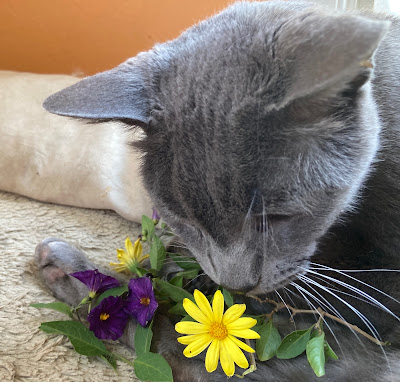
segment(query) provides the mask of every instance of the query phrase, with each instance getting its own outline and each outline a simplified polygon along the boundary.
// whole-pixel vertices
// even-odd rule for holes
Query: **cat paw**
[[[77,305],[88,293],[87,287],[78,280],[70,276],[70,273],[82,271],[95,268],[88,260],[86,256],[83,252],[72,246],[63,240],[58,238],[50,237],[38,244],[35,250],[35,260],[38,266],[39,275],[43,281],[57,299],[71,305]]]

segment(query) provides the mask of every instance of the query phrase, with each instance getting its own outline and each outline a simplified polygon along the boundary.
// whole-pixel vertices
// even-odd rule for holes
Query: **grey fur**
[[[328,13],[304,2],[239,2],[219,14],[191,28],[175,40],[155,46],[152,50],[128,61],[117,68],[85,80],[49,98],[45,103],[46,109],[57,114],[96,119],[120,119],[131,125],[141,124],[147,137],[136,145],[144,152],[142,175],[156,207],[164,218],[179,234],[211,279],[233,290],[242,290],[254,294],[268,293],[288,285],[292,280],[304,287],[304,276],[313,278],[310,260],[334,268],[356,269],[381,268],[399,270],[400,227],[399,76],[399,19],[381,15]],[[380,350],[357,348],[357,339],[336,328],[344,353],[342,362],[328,366],[326,381],[400,380],[399,359],[400,331],[396,316],[400,314],[399,303],[351,279],[350,282],[384,303],[394,314],[385,316],[365,303],[350,299],[393,344],[386,359]],[[271,361],[250,376],[250,380],[311,381],[314,377],[301,358],[288,366],[288,362]],[[205,371],[193,371],[197,361],[185,360],[187,367],[166,341],[157,346],[181,369],[174,370],[177,381],[209,380]],[[400,290],[397,272],[361,272],[356,276],[399,300]],[[323,297],[339,308],[344,317],[363,327],[368,325],[325,290]],[[332,272],[338,280],[350,280],[341,274]]]

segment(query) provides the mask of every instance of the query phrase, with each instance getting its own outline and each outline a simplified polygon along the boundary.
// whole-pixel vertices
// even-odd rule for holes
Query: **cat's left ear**
[[[146,61],[146,53],[142,53],[137,56],[128,60],[114,69],[88,77],[73,85],[59,92],[52,95],[45,100],[43,105],[46,110],[52,113],[67,116],[92,119],[114,119],[131,120],[137,123],[148,124],[150,113],[150,104],[148,95],[149,83],[147,66]]]
[[[349,14],[340,14],[336,15],[326,14],[320,11],[312,11],[307,14],[299,15],[281,28],[278,39],[277,58],[290,68],[287,80],[287,91],[283,98],[273,108],[281,108],[296,99],[315,94],[322,90],[331,90],[343,88],[362,73],[367,81],[373,66],[373,55],[390,27],[390,22],[374,20]]]

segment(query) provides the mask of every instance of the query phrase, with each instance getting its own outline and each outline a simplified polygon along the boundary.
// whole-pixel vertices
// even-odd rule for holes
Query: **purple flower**
[[[91,310],[87,318],[90,325],[90,330],[94,332],[95,336],[100,339],[107,339],[116,340],[122,336],[129,317],[127,313],[124,309],[124,301],[119,297],[110,296],[102,300],[98,306]]]
[[[99,295],[108,289],[120,286],[120,284],[118,280],[112,277],[105,275],[101,273],[96,269],[94,270],[88,270],[80,272],[71,273],[70,276],[74,277],[83,283],[88,287],[89,291],[89,297],[93,298],[97,295]]]
[[[160,216],[155,208],[153,208],[152,219],[155,225],[159,222],[160,218]]]
[[[127,312],[135,318],[140,325],[144,327],[153,317],[154,313],[158,306],[158,304],[155,298],[154,292],[150,278],[146,277],[141,277],[143,278],[131,279],[128,284],[129,292],[127,299],[125,303],[125,308]]]

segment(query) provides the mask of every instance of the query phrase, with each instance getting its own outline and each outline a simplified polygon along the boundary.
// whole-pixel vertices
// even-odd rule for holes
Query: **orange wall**
[[[108,69],[141,51],[149,49],[157,42],[162,42],[177,36],[189,26],[223,8],[234,1],[230,0],[0,0],[0,69],[47,73],[73,73],[90,74]]]

